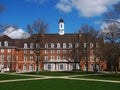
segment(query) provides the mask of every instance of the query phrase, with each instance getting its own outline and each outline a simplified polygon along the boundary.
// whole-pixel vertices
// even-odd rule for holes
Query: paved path
[[[83,76],[96,75],[103,75],[101,74],[92,74],[80,75],[76,75],[62,76],[50,76],[36,75],[32,75],[24,74],[10,73],[4,73],[6,74],[13,75],[26,76],[31,76],[35,78],[20,79],[10,80],[1,80],[0,83],[6,82],[10,82],[21,81],[36,80],[50,79],[55,79],[53,78],[58,79],[62,79],[75,80],[79,80],[92,81],[105,82],[116,83],[120,83],[120,81],[111,80],[107,80],[93,79],[79,78],[74,78],[72,77],[79,76]]]

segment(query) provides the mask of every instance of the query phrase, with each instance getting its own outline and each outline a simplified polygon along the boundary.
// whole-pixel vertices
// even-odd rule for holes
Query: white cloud
[[[74,9],[76,9],[78,11],[79,15],[85,16],[86,17],[90,17],[97,16],[105,12],[106,10],[107,12],[108,7],[119,2],[120,0],[61,0],[57,3],[56,8],[57,8],[62,11],[66,13],[70,12]]]
[[[2,34],[2,35],[6,35],[13,39],[20,39],[29,37],[30,35],[21,29],[17,29],[13,27],[8,27]]]
[[[62,11],[67,13],[72,11],[72,2],[69,1],[71,0],[60,0],[60,2],[55,6],[59,9],[62,10]]]

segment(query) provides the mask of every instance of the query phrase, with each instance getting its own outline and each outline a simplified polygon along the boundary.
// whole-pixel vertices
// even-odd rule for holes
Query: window
[[[26,63],[27,59],[27,56],[24,56],[24,60]]]
[[[9,63],[11,59],[11,55],[7,55],[7,60]]]
[[[34,44],[32,43],[30,43],[30,48],[32,48],[33,50]]]
[[[60,64],[60,70],[63,70],[63,64]]]
[[[51,64],[48,64],[48,70],[51,70]]]
[[[11,49],[8,49],[8,53],[12,52],[11,51]]]
[[[72,43],[69,43],[69,48],[72,48]]]
[[[90,48],[93,48],[93,43],[90,43]]]
[[[33,64],[30,64],[30,71],[31,71],[35,70],[33,68]]]
[[[66,50],[63,50],[63,54],[66,54]]]
[[[51,48],[54,48],[54,43],[51,43]]]
[[[1,55],[0,57],[0,61],[1,59],[3,62],[4,58],[4,55]]]
[[[48,60],[48,56],[45,56],[45,60]]]
[[[84,42],[84,48],[88,47],[87,46],[86,42],[85,44]]]
[[[94,55],[91,55],[90,57],[90,61],[94,61]]]
[[[6,46],[8,46],[8,42],[6,41],[4,42],[4,46],[8,47]]]
[[[63,60],[66,60],[66,56],[63,56]]]
[[[27,43],[24,43],[24,48],[28,48],[28,47]]]
[[[46,43],[45,46],[45,48],[48,48],[48,43]]]
[[[58,54],[57,59],[58,60],[60,60],[60,56]]]
[[[24,50],[24,54],[27,54],[27,50]]]
[[[45,50],[45,54],[48,54],[48,50]]]
[[[30,50],[30,54],[33,54],[33,50]]]
[[[51,56],[51,60],[54,60],[54,56]]]
[[[75,46],[76,48],[80,46],[79,45],[78,43],[75,43]]]
[[[1,53],[4,53],[4,49],[1,49]]]
[[[23,70],[26,71],[27,70],[27,66],[26,63],[23,67]]]
[[[57,54],[60,54],[60,50],[57,50]]]
[[[57,48],[60,48],[60,43],[57,43]]]
[[[54,50],[51,50],[51,54],[54,54]]]
[[[66,48],[66,43],[63,43],[63,48]]]
[[[33,56],[30,56],[30,61],[33,61]]]

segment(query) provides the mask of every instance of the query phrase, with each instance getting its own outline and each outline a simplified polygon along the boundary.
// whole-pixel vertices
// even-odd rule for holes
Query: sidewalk
[[[83,76],[96,75],[103,75],[101,74],[93,74],[81,75],[77,75],[63,76],[49,76],[37,75],[33,75],[23,74],[9,73],[3,73],[5,74],[14,75],[27,76],[33,76],[33,78],[23,79],[7,80],[1,80],[0,83],[5,82],[9,82],[22,81],[34,80],[38,80],[49,79],[63,79],[74,80],[78,80],[91,81],[105,82],[116,83],[120,83],[120,81],[110,80],[104,80],[100,79],[102,80],[98,79],[93,79],[79,78],[73,78],[71,77],[78,76]],[[35,78],[34,79],[34,77],[35,77]]]

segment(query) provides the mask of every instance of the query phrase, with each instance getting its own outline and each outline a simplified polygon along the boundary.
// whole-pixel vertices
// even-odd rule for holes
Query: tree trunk
[[[116,59],[115,64],[115,74],[118,74],[118,64]]]
[[[39,69],[38,71],[39,63],[39,59],[37,55],[37,57],[36,61],[37,59],[36,64],[36,74],[38,74]]]
[[[111,61],[111,71],[113,74],[113,63]]]

